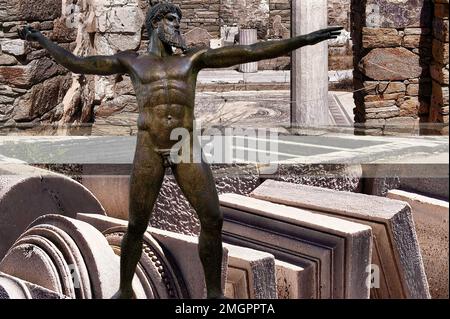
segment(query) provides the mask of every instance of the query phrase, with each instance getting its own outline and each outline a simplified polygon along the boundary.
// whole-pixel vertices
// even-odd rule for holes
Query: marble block
[[[321,215],[341,218],[370,226],[373,233],[373,248],[371,273],[371,298],[430,298],[429,288],[419,247],[415,228],[410,207],[407,203],[382,197],[346,192],[342,192],[321,188],[268,180],[251,193],[252,197],[299,208],[311,210]]]
[[[370,227],[361,224],[340,219],[321,215],[308,210],[300,209],[234,194],[224,194],[219,196],[221,206],[224,216],[223,238],[225,242],[267,252],[274,255],[277,260],[284,261],[303,268],[312,268],[313,275],[310,284],[304,293],[314,298],[324,299],[331,298],[369,298],[369,277],[366,270],[370,263],[372,246],[371,241],[372,233]]]

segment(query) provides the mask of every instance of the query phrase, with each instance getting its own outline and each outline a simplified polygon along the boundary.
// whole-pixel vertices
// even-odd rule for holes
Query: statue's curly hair
[[[153,30],[152,22],[156,20],[156,21],[160,21],[167,13],[174,13],[178,15],[180,19],[182,18],[182,14],[181,10],[177,5],[167,2],[161,2],[154,5],[148,10],[145,23],[148,33],[151,33]]]

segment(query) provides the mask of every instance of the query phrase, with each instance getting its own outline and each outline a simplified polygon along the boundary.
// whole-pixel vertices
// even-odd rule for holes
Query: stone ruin
[[[413,0],[409,1],[371,0],[364,1],[354,0],[352,4],[352,24],[354,63],[354,99],[356,104],[355,120],[361,133],[378,135],[411,134],[441,134],[448,135],[449,79],[449,0]]]
[[[387,198],[352,193],[360,190],[360,172],[349,173],[347,165],[331,165],[338,178],[322,178],[320,173],[304,165],[282,166],[260,186],[261,172],[255,167],[238,167],[234,176],[229,169],[214,168],[222,209],[225,215],[224,234],[223,286],[227,296],[233,298],[270,298],[293,299],[320,298],[448,298],[448,203],[401,191],[390,191]],[[81,184],[61,175],[19,164],[0,166],[0,298],[20,299],[65,298],[110,298],[117,288],[121,239],[125,230],[128,213],[128,183],[130,166],[126,164],[123,175],[102,172],[109,167],[84,166]],[[38,123],[54,125],[55,130],[68,123],[87,123],[117,112],[134,112],[136,107],[129,77],[74,76],[52,62],[43,50],[17,39],[17,27],[30,22],[59,44],[79,55],[111,54],[124,49],[145,50],[147,37],[142,25],[146,0],[101,1],[85,0],[78,1],[42,0],[38,5],[20,0],[0,0],[0,125],[11,130],[31,127]],[[390,134],[418,132],[418,123],[433,123],[427,128],[433,132],[448,133],[448,0],[403,1],[401,16],[393,14],[400,6],[388,0],[328,0],[329,24],[345,24],[352,33],[355,75],[356,118],[365,134]],[[167,175],[145,238],[145,244],[133,284],[136,298],[204,298],[205,290],[197,249],[198,222],[192,209],[181,195],[172,175]],[[201,30],[192,34],[192,43],[209,42],[220,36],[231,42],[239,22],[226,9],[242,1],[213,1],[204,2],[175,0],[185,12],[184,31]],[[259,0],[251,2],[259,17],[269,17],[269,25],[256,25],[260,34],[281,38],[290,32],[290,0]],[[352,54],[348,36],[337,40],[329,51],[335,51],[335,63],[349,64]],[[379,72],[386,61],[395,62],[388,66],[392,72]],[[351,25],[347,16],[351,4],[354,17]],[[124,129],[123,134],[133,135]]]
[[[33,128],[41,133],[58,134],[63,133],[80,134],[101,133],[101,130],[92,132],[88,126],[95,121],[100,125],[108,122],[108,115],[119,114],[117,129],[123,135],[135,134],[132,129],[121,127],[128,114],[136,112],[137,107],[130,79],[126,76],[108,76],[76,75],[57,65],[38,44],[30,44],[18,38],[17,31],[22,25],[30,24],[41,31],[53,41],[77,55],[113,54],[121,50],[145,51],[149,39],[143,24],[148,0],[83,0],[75,1],[55,0],[33,1],[15,0],[0,0],[0,126],[2,130],[15,132]],[[183,11],[182,32],[188,36],[192,45],[208,45],[222,37],[225,45],[233,43],[238,28],[244,26],[250,18],[254,21],[261,41],[289,37],[291,20],[291,0],[213,0],[207,1],[185,0],[173,0]],[[333,70],[351,68],[351,42],[348,36],[330,44],[330,65]],[[345,25],[348,34],[350,0],[328,0],[329,24]],[[290,69],[290,56],[259,62],[259,69]],[[80,131],[66,131],[65,127],[71,124],[88,128]]]
[[[448,274],[448,220],[448,202],[432,201],[400,191],[391,191],[393,199],[289,183],[268,179],[247,195],[225,193],[219,196],[224,218],[223,238],[224,250],[222,284],[227,297],[243,299],[298,299],[437,298],[448,297],[448,279],[442,278],[442,274]],[[77,299],[110,298],[118,288],[120,244],[128,222],[111,214],[103,207],[111,207],[117,192],[111,191],[99,201],[88,189],[65,176],[18,164],[2,169],[0,192],[0,298],[15,299],[72,298]],[[205,298],[206,290],[197,249],[197,237],[176,230],[170,231],[149,226],[145,235],[142,253],[133,283],[136,298],[159,299]],[[18,194],[44,194],[39,197],[18,198]],[[11,201],[23,202],[23,206],[12,206]],[[436,216],[431,219],[423,216]]]

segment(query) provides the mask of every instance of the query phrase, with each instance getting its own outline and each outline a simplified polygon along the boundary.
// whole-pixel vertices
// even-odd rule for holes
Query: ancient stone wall
[[[182,10],[183,14],[183,18],[181,26],[183,34],[190,30],[197,27],[204,29],[213,36],[216,37],[220,35],[219,18],[220,4],[221,0],[173,0],[172,2],[180,6]]]
[[[136,112],[136,104],[129,77],[79,75],[73,74],[55,63],[46,52],[38,44],[26,42],[18,38],[17,31],[19,27],[29,24],[40,30],[53,41],[77,55],[82,56],[97,54],[113,54],[122,50],[134,50],[145,51],[149,39],[143,25],[145,13],[148,7],[148,0],[80,0],[76,1],[62,0],[0,0],[0,125],[3,129],[14,130],[38,126],[46,132],[67,123],[84,123],[91,122],[96,118],[119,112]],[[209,39],[219,37],[223,26],[257,27],[260,40],[271,38],[286,38],[290,36],[291,0],[173,0],[183,11],[182,32],[195,43],[208,43]],[[347,38],[342,38],[330,47],[331,68],[349,68],[347,64],[349,42]],[[330,24],[347,25],[348,0],[329,0]],[[288,69],[290,65],[290,56],[269,60],[259,62],[259,69]]]
[[[357,90],[354,95],[356,105],[355,114],[355,122],[361,124],[361,131],[367,134],[377,134],[420,133],[420,128],[419,124],[430,119],[430,106],[432,90],[432,82],[430,72],[430,65],[432,61],[433,27],[433,15],[434,7],[431,0],[368,0],[364,1],[352,0],[352,26],[354,58],[354,85]],[[443,66],[441,74],[445,71]],[[446,5],[448,11],[448,0]]]
[[[31,22],[33,26],[39,29],[53,40],[59,41],[62,46],[70,50],[74,48],[70,42],[74,37],[59,37],[60,33],[52,31],[58,28],[58,22],[62,14],[61,5],[61,0],[26,1],[22,0],[0,0],[0,125],[10,126],[27,126],[41,119],[50,121],[59,119],[63,113],[62,100],[70,86],[70,76],[65,69],[55,64],[45,51],[40,49],[39,45],[31,44],[19,39],[17,33],[18,27]]]
[[[432,88],[431,105],[429,115],[429,122],[436,124],[431,127],[433,132],[437,132],[448,135],[449,101],[449,0],[434,0],[435,7],[433,25],[433,40],[432,49],[433,61],[431,66]]]

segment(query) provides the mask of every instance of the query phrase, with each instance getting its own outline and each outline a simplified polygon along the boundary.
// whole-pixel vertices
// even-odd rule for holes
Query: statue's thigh
[[[152,149],[138,144],[135,155],[130,181],[130,219],[138,218],[138,219],[142,218],[146,219],[149,218],[163,181],[165,170],[161,156]]]
[[[221,217],[219,206],[219,202],[214,180],[209,164],[203,163],[183,163],[181,164],[174,165],[173,169],[175,177],[182,191],[199,216],[201,222],[208,222],[208,220],[215,220]]]

